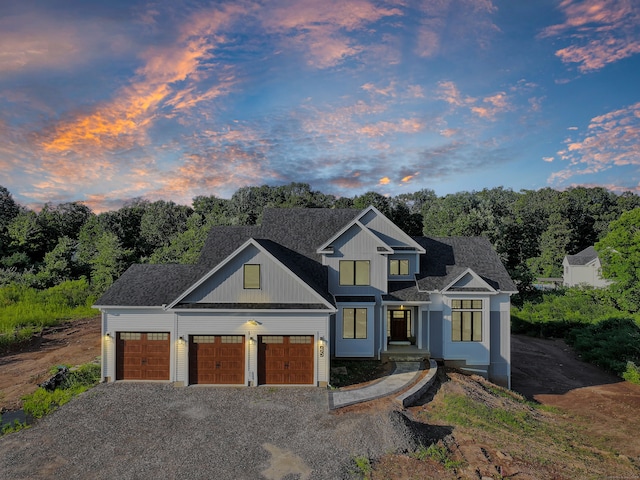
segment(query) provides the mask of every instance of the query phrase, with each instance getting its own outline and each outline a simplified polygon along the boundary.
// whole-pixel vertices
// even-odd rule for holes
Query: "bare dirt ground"
[[[592,436],[594,443],[612,447],[620,453],[633,458],[640,458],[640,394],[640,385],[634,385],[593,365],[582,361],[564,341],[556,339],[542,339],[516,335],[512,335],[512,389],[543,404],[558,407],[572,416],[574,421],[586,429]]]
[[[17,409],[21,407],[21,398],[25,395],[32,393],[38,388],[38,384],[50,377],[49,371],[54,366],[64,364],[73,366],[91,362],[100,355],[100,316],[91,318],[78,320],[65,323],[58,326],[44,329],[41,335],[34,337],[30,343],[18,350],[0,355],[0,411]]]

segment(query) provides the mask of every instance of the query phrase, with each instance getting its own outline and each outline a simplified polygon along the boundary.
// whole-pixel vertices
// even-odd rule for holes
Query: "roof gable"
[[[593,246],[589,246],[581,251],[574,255],[567,255],[565,258],[566,264],[572,266],[584,266],[590,264],[595,264],[595,260],[599,258],[597,252]]]
[[[495,287],[494,288],[471,269],[469,267],[463,272],[448,285],[441,290],[444,292],[489,292],[496,293]]]
[[[357,216],[318,247],[317,253],[331,253],[331,245],[356,225],[374,235],[389,253],[393,253],[393,247],[412,247],[424,254],[424,249],[408,235],[404,232],[372,205],[357,215]]]
[[[420,273],[416,275],[419,290],[429,292],[440,291],[457,283],[468,271],[472,272],[495,291],[511,293],[517,293],[517,288],[488,239],[481,237],[452,237],[440,238],[418,237],[414,239],[425,248],[426,254],[421,256]]]
[[[167,308],[172,308],[181,303],[199,303],[208,296],[207,289],[212,288],[214,289],[230,278],[232,274],[237,273],[243,264],[251,261],[258,251],[271,265],[264,265],[265,269],[273,266],[286,274],[293,281],[289,283],[288,293],[298,288],[302,290],[297,295],[305,298],[297,303],[307,303],[320,304],[329,309],[335,308],[321,289],[317,290],[318,286],[314,281],[306,282],[289,267],[286,263],[294,264],[290,260],[281,255],[279,251],[272,248],[272,242],[250,238],[223,261],[204,275],[175,299]],[[258,291],[237,289],[241,292],[232,299],[218,299],[218,303],[223,302],[227,304],[236,302],[256,304],[265,303],[287,303],[275,297],[274,292],[269,292],[269,287],[274,288],[267,284]],[[209,285],[217,276],[224,276],[218,280],[217,284]],[[239,261],[241,263],[233,265]]]

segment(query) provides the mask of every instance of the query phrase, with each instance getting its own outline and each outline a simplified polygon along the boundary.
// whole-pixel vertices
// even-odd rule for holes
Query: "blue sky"
[[[605,187],[615,192],[640,191],[640,3],[635,0],[389,0],[354,0],[140,1],[32,0],[0,5],[0,182],[21,204],[36,208],[46,202],[83,201],[97,212],[117,208],[130,198],[165,199],[188,205],[196,194],[228,198],[239,186],[304,182],[325,193],[349,197],[372,190],[389,196],[430,188],[440,195],[500,186],[513,189],[566,188],[578,185]]]

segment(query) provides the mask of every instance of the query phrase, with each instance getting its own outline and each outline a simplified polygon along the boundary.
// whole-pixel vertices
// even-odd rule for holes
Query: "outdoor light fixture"
[[[179,339],[180,341],[185,342],[187,341],[185,339],[184,336],[180,336]]]
[[[249,324],[253,326],[256,326],[260,324],[260,323],[253,319],[252,319],[248,321]]]
[[[251,344],[255,343],[255,340],[253,336],[251,336],[249,337],[249,341]]]
[[[112,337],[110,336],[112,336],[110,331],[108,331],[107,333],[106,331],[106,336],[110,338]]]

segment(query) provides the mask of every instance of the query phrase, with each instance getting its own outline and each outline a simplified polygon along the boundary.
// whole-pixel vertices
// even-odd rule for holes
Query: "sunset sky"
[[[0,183],[22,204],[36,209],[45,202],[83,201],[96,212],[119,208],[126,200],[137,197],[188,204],[196,194],[227,198],[240,186],[304,182],[325,193],[347,197],[373,190],[389,196],[430,188],[439,195],[502,186],[516,190],[583,185],[640,193],[640,2],[636,0],[251,0],[243,1],[28,0],[0,2]]]

